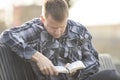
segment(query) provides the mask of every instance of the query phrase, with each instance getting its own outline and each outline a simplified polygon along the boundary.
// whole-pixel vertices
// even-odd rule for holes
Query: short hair
[[[66,1],[64,0],[44,0],[42,8],[44,10],[42,12],[46,19],[48,16],[49,15],[51,15],[53,18],[54,19],[58,21],[61,21],[68,17],[68,13],[69,15],[68,10],[68,5]]]

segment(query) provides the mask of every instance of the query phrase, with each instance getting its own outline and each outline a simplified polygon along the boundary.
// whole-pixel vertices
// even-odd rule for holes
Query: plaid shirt
[[[0,43],[3,43],[10,47],[12,50],[13,51],[22,58],[30,60],[32,56],[36,51],[42,52],[41,53],[50,59],[53,63],[55,65],[65,64],[69,62],[73,62],[77,60],[80,60],[85,64],[86,68],[77,72],[73,77],[78,78],[76,79],[81,80],[86,78],[91,74],[93,74],[98,71],[99,64],[98,59],[98,55],[96,51],[93,47],[91,43],[91,40],[92,38],[90,34],[83,25],[80,24],[71,20],[68,20],[67,23],[67,28],[64,34],[58,39],[53,38],[46,30],[43,25],[39,18],[36,18],[32,20],[25,23],[19,27],[12,28],[5,31],[0,35]],[[50,78],[48,80],[53,80],[55,79]],[[61,62],[61,59],[65,61]],[[40,79],[38,80],[44,80],[42,79],[44,78]],[[59,78],[60,80],[61,80],[61,78]],[[44,79],[47,80],[46,78]],[[64,74],[63,76],[65,76]]]

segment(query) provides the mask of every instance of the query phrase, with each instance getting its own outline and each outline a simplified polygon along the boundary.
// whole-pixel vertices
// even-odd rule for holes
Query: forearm
[[[89,76],[97,72],[98,72],[99,68],[99,64],[98,53],[97,52],[93,47],[90,40],[86,40],[81,47],[82,53],[82,62],[85,64],[86,68],[78,71],[76,76],[79,78],[79,77],[84,78]]]
[[[84,71],[82,72],[86,74],[89,73],[96,73],[94,72],[98,71],[99,65],[99,59],[97,58],[98,54],[96,50],[95,51],[91,44],[91,42],[90,42],[85,45],[84,46],[84,47],[89,46],[90,46],[88,49],[84,48],[83,51],[83,57],[82,61],[85,65],[87,67],[81,71]]]
[[[86,73],[88,71],[89,72],[90,70],[92,71],[94,69],[94,67],[99,67],[99,59],[98,59],[98,52],[94,48],[91,41],[92,37],[89,35],[90,37],[86,38],[86,39],[84,39],[84,43],[82,44],[81,49],[82,49],[82,61],[85,64],[86,68],[84,69]],[[95,69],[97,69],[95,68]]]
[[[82,70],[81,69],[82,74],[93,74],[97,72],[98,72],[99,68],[99,63],[100,62],[96,61],[90,64],[88,63],[86,68]],[[85,63],[84,62],[84,64],[85,64]]]
[[[37,63],[38,61],[43,59],[44,55],[41,53],[37,51],[36,51],[32,57],[31,59],[35,62]]]

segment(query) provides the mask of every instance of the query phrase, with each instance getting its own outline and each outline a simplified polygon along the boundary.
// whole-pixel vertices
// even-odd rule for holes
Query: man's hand
[[[49,59],[40,53],[38,52],[37,52],[32,56],[32,60],[35,61],[39,68],[42,73],[46,75],[58,75],[58,73],[53,64]]]

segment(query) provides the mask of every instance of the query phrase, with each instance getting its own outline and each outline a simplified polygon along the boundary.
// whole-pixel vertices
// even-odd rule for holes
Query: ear
[[[43,24],[45,20],[43,16],[41,15],[40,17],[42,22]]]

